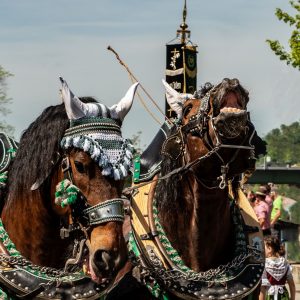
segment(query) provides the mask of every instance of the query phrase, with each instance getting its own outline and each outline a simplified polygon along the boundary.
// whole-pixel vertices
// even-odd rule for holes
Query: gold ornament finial
[[[184,2],[183,16],[183,20],[180,26],[180,29],[177,30],[177,36],[181,38],[181,43],[184,44],[188,41],[187,40],[190,36],[190,30],[187,30],[188,26],[186,23],[187,11],[186,0]]]

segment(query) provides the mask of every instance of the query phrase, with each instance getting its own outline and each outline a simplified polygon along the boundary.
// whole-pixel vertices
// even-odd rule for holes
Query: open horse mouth
[[[95,283],[107,286],[109,283],[112,277],[112,275],[110,274],[100,274],[99,270],[95,271],[96,269],[89,255],[83,260],[83,270],[84,274],[91,278]]]
[[[216,128],[218,133],[221,137],[228,138],[235,138],[243,132],[247,122],[247,116],[246,105],[248,101],[248,96],[246,91],[242,88],[237,79],[224,79],[221,84],[219,88],[216,92],[215,99],[213,104],[217,114],[214,118],[214,124]]]

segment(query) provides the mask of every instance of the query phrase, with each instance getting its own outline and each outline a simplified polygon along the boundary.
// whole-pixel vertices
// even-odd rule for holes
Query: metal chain
[[[146,275],[147,273],[155,278],[159,278],[165,282],[170,281],[178,281],[182,280],[193,281],[207,281],[205,282],[213,281],[223,276],[232,269],[238,268],[249,258],[257,255],[258,253],[256,248],[249,248],[249,251],[247,253],[243,253],[235,257],[232,261],[225,265],[222,265],[215,269],[211,269],[205,272],[196,273],[191,271],[189,272],[184,272],[180,270],[172,269],[174,270],[166,270],[157,263],[152,261],[154,267],[148,267],[144,265],[139,262],[139,258],[136,258],[136,262],[141,266],[143,275]]]
[[[63,277],[72,275],[72,273],[67,273],[62,270],[49,267],[35,265],[22,256],[8,256],[4,254],[0,254],[0,262],[3,263],[3,262],[14,266],[16,265],[22,267],[28,267],[32,269],[33,271],[37,271],[42,273],[48,276],[58,278],[56,279]]]

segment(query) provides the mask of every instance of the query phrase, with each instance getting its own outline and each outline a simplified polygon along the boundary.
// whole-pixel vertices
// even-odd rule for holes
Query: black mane
[[[9,172],[8,180],[9,192],[11,195],[15,193],[22,193],[31,188],[31,187],[38,179],[43,178],[48,175],[51,170],[52,164],[51,162],[59,150],[59,144],[65,131],[68,127],[69,123],[65,109],[63,104],[52,106],[45,109],[42,113],[23,133],[21,137],[18,151]]]
[[[177,174],[158,182],[155,193],[157,196],[156,198],[159,206],[164,208],[168,210],[175,209],[177,201],[176,200],[181,194],[180,186],[179,183],[180,179],[180,175]],[[160,176],[164,176],[180,166],[180,160],[173,160],[169,157],[165,155],[162,155],[162,159],[161,170]],[[169,136],[174,135],[178,128],[175,125],[171,130]]]
[[[18,194],[28,192],[33,184],[37,181],[46,179],[46,177],[50,174],[53,167],[53,161],[55,162],[60,151],[60,143],[65,131],[69,126],[69,121],[66,113],[64,104],[47,107],[42,113],[23,133],[21,137],[18,151],[9,170],[8,179],[8,187],[7,194],[9,193],[12,198]],[[90,97],[85,97],[80,99],[84,102],[96,102],[96,100]]]
[[[176,206],[178,203],[177,199],[181,198],[182,192],[179,183],[181,179],[181,175],[174,175],[159,182],[157,186],[155,194],[160,196],[156,197],[159,202],[159,206],[164,208],[168,210],[176,211]],[[180,166],[180,161],[171,159],[167,156],[162,156],[161,173],[161,177],[169,173]],[[194,93],[194,97],[198,99],[202,99],[208,91],[210,91],[214,86],[209,82],[207,82],[201,85],[199,90]],[[168,137],[174,134],[178,128],[174,126],[169,133]]]

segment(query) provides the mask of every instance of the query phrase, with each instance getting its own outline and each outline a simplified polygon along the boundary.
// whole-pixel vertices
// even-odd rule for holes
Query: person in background
[[[273,185],[272,183],[269,183],[263,186],[266,188],[266,195],[265,202],[269,205],[270,209],[270,213],[271,213],[273,205],[273,200],[270,193],[271,193],[271,189]]]
[[[265,267],[262,277],[261,289],[260,291],[259,300],[295,300],[295,291],[296,293],[295,285],[291,271],[291,267],[290,266],[284,257],[285,251],[278,238],[273,236],[269,236],[265,238],[265,252],[266,256]],[[290,294],[290,296],[285,286],[286,283],[288,283]]]
[[[265,202],[266,194],[267,196],[267,191],[265,187],[264,186],[260,186],[258,190],[255,193],[254,210],[257,217],[262,230],[264,236],[271,235],[270,216],[270,209],[269,205]]]
[[[277,222],[280,218],[282,213],[283,207],[283,201],[282,196],[278,194],[277,189],[277,187],[273,186],[271,189],[271,197],[273,200],[273,205],[271,213],[271,227],[272,235],[274,235],[278,237],[279,233],[278,227],[280,227]]]
[[[248,190],[247,197],[247,198],[252,207],[254,207],[255,198],[255,194],[251,189],[249,192]]]

